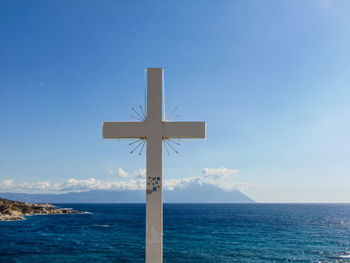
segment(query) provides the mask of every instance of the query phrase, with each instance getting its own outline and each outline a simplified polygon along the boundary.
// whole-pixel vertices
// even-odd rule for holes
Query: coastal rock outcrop
[[[54,214],[71,214],[84,213],[76,210],[66,208],[62,209],[58,208],[53,205],[49,204],[34,204],[16,201],[0,198],[0,221],[4,221],[23,220],[25,216],[32,215],[47,214],[45,215]]]

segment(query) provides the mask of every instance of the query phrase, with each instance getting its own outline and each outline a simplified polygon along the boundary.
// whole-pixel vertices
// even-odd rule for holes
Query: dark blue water
[[[164,262],[350,262],[350,205],[305,204],[167,204],[164,207]],[[26,221],[0,222],[0,262],[144,262],[145,214],[145,204],[70,204],[61,206],[92,212],[92,214],[35,216],[27,217]]]

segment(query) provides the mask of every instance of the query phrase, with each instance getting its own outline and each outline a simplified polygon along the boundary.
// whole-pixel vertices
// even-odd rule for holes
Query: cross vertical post
[[[162,100],[163,78],[163,70],[160,68],[152,68],[147,70],[147,119],[148,129],[146,157],[146,239],[146,263],[162,262],[163,256],[162,242],[163,236],[163,215],[162,192]]]

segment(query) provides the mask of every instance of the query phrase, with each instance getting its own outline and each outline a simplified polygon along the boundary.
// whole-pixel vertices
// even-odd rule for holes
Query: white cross
[[[114,138],[138,138],[147,140],[146,165],[146,263],[159,263],[163,262],[163,246],[162,242],[163,228],[162,182],[162,140],[172,138],[205,138],[206,133],[205,122],[172,122],[162,119],[162,110],[163,68],[147,68],[147,105],[146,118],[144,122],[103,122],[103,138],[111,139]]]

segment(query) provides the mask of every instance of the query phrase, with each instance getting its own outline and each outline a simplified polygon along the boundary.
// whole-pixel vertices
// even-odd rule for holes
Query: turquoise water
[[[346,204],[224,204],[164,204],[164,262],[350,262],[350,205]],[[92,214],[35,216],[27,217],[26,221],[0,222],[0,262],[144,262],[145,214],[145,204],[60,204],[59,206],[92,212]]]

